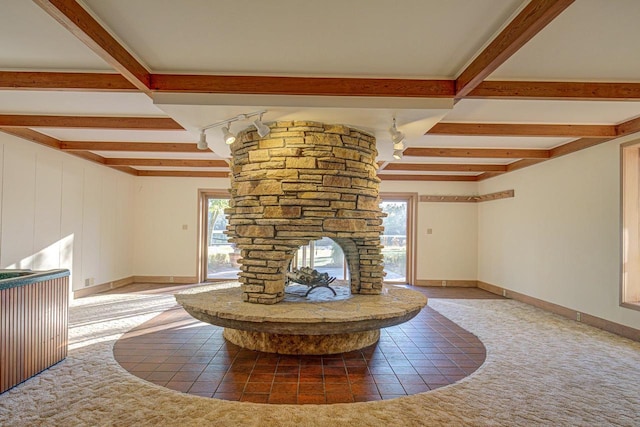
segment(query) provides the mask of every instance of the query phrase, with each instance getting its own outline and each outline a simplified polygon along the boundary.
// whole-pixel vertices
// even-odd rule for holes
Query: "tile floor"
[[[485,348],[477,338],[427,306],[421,313],[409,322],[382,330],[380,341],[376,344],[357,351],[325,356],[287,356],[247,350],[226,342],[222,336],[222,328],[197,321],[179,307],[167,311],[123,335],[114,346],[114,357],[130,373],[153,383],[186,393],[228,400],[278,404],[325,404],[389,399],[427,391],[458,381],[476,370],[485,360]],[[491,294],[475,288],[440,289],[414,287],[431,298],[439,298],[438,293],[445,298],[498,298]]]

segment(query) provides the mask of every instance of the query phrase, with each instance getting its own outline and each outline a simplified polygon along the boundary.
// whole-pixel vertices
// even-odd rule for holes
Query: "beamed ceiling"
[[[63,0],[2,0],[0,7],[0,131],[137,176],[227,177],[229,152],[216,128],[208,131],[210,150],[196,149],[199,128],[241,114],[265,109],[264,121],[305,120],[346,124],[376,134],[379,153],[379,176],[384,180],[478,181],[523,168],[640,131],[640,57],[636,48],[640,35],[640,0],[399,0],[325,0],[302,5],[298,0],[249,1]],[[389,129],[393,116],[407,137],[402,160],[393,160]],[[237,121],[230,130],[236,132],[250,126],[250,121]]]

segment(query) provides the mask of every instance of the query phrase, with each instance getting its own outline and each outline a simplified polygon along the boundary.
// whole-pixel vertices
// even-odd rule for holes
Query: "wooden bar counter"
[[[67,355],[68,343],[69,271],[61,269],[46,271],[14,270],[0,270],[0,394],[64,359]]]

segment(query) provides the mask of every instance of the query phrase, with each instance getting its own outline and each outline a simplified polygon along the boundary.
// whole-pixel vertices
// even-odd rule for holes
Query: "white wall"
[[[477,280],[477,203],[418,202],[417,215],[416,280]],[[477,194],[477,184],[473,182],[422,182],[382,181],[380,192],[412,192],[421,195],[461,195],[465,196]],[[431,229],[432,234],[427,234],[427,229]]]
[[[185,178],[139,177],[136,182],[135,197],[134,260],[136,276],[197,276],[198,212],[198,189],[210,189],[228,191],[230,181],[226,178]]]
[[[22,268],[38,270],[68,268],[72,271],[71,281],[74,291],[84,287],[85,279],[93,278],[96,285],[131,276],[133,272],[132,253],[133,200],[134,178],[130,176],[0,132],[0,173],[2,186],[0,192],[0,268]]]
[[[619,142],[610,142],[478,183],[481,194],[510,189],[515,189],[515,198],[478,204],[478,279],[505,288],[582,312],[640,329],[640,312],[619,307],[620,265],[620,164]]]
[[[228,179],[138,177],[136,183],[136,207],[134,257],[136,276],[197,276],[197,213],[199,189],[227,191],[230,185]],[[477,224],[476,203],[418,203],[418,239],[417,256],[418,260],[417,279],[422,280],[438,279],[453,280],[475,280],[477,264]],[[457,183],[435,182],[414,183],[385,181],[381,185],[381,192],[412,192],[420,194],[441,194],[462,195],[477,194],[476,183]],[[428,226],[434,230],[432,235],[427,236],[425,231]]]

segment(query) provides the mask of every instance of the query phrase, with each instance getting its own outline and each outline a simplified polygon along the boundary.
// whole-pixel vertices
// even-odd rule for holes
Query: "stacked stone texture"
[[[384,277],[380,239],[383,230],[382,219],[385,215],[379,207],[379,179],[376,174],[377,166],[375,159],[377,155],[375,137],[347,126],[295,121],[270,123],[271,134],[261,139],[255,130],[248,130],[240,134],[232,146],[231,203],[227,211],[229,223],[226,233],[241,251],[239,280],[243,290],[243,300],[254,303],[272,304],[284,299],[285,274],[291,261],[299,248],[323,237],[328,237],[340,244],[349,265],[351,293],[380,294]]]

